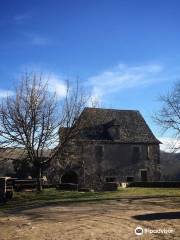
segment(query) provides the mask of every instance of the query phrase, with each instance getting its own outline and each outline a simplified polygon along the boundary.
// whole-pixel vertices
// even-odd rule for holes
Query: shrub
[[[163,182],[161,181],[159,182],[129,182],[127,183],[127,187],[144,187],[157,188],[155,187],[160,188],[180,188],[180,182],[171,181],[167,182]],[[121,184],[122,186],[122,183]]]

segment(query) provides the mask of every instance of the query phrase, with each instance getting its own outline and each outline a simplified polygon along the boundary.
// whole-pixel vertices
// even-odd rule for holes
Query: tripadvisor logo
[[[138,226],[137,228],[136,226],[135,233],[137,235],[142,235],[143,233],[143,228]]]

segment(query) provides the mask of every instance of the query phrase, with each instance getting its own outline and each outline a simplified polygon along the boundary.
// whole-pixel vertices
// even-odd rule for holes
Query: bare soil
[[[9,211],[5,213],[0,213],[0,240],[121,240],[144,239],[163,239],[168,240],[173,239],[180,240],[180,198],[176,197],[156,198],[130,198],[124,198],[120,200],[93,202],[73,203],[50,206],[34,207],[24,210],[19,209],[15,211]],[[148,233],[141,236],[136,236],[134,231],[137,226],[140,226],[144,229],[158,230],[159,229],[172,229],[173,233],[162,234],[156,233],[152,234]]]

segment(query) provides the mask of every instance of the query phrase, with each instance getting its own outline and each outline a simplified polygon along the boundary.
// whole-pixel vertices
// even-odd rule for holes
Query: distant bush
[[[166,181],[162,182],[162,181],[160,182],[129,182],[127,183],[127,187],[144,187],[157,188],[155,187],[160,188],[180,188],[180,182],[172,181],[168,181],[164,182]]]

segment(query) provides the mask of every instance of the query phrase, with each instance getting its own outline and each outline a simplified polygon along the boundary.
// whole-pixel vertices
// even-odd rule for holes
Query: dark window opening
[[[115,127],[114,132],[114,139],[119,139],[120,138],[120,134],[119,127]]]
[[[158,146],[158,150],[157,155],[158,153],[157,160],[157,164],[160,164],[160,150]]]
[[[138,147],[133,147],[133,158],[132,156],[133,162],[138,162],[140,159],[140,148]]]
[[[61,178],[61,183],[71,183],[78,184],[78,175],[73,171],[69,171],[65,173]]]
[[[141,170],[141,180],[142,182],[146,182],[147,180],[147,170]]]
[[[157,163],[158,164],[160,164],[160,156],[158,154]]]
[[[95,146],[95,154],[96,158],[102,158],[103,156],[103,146]]]

